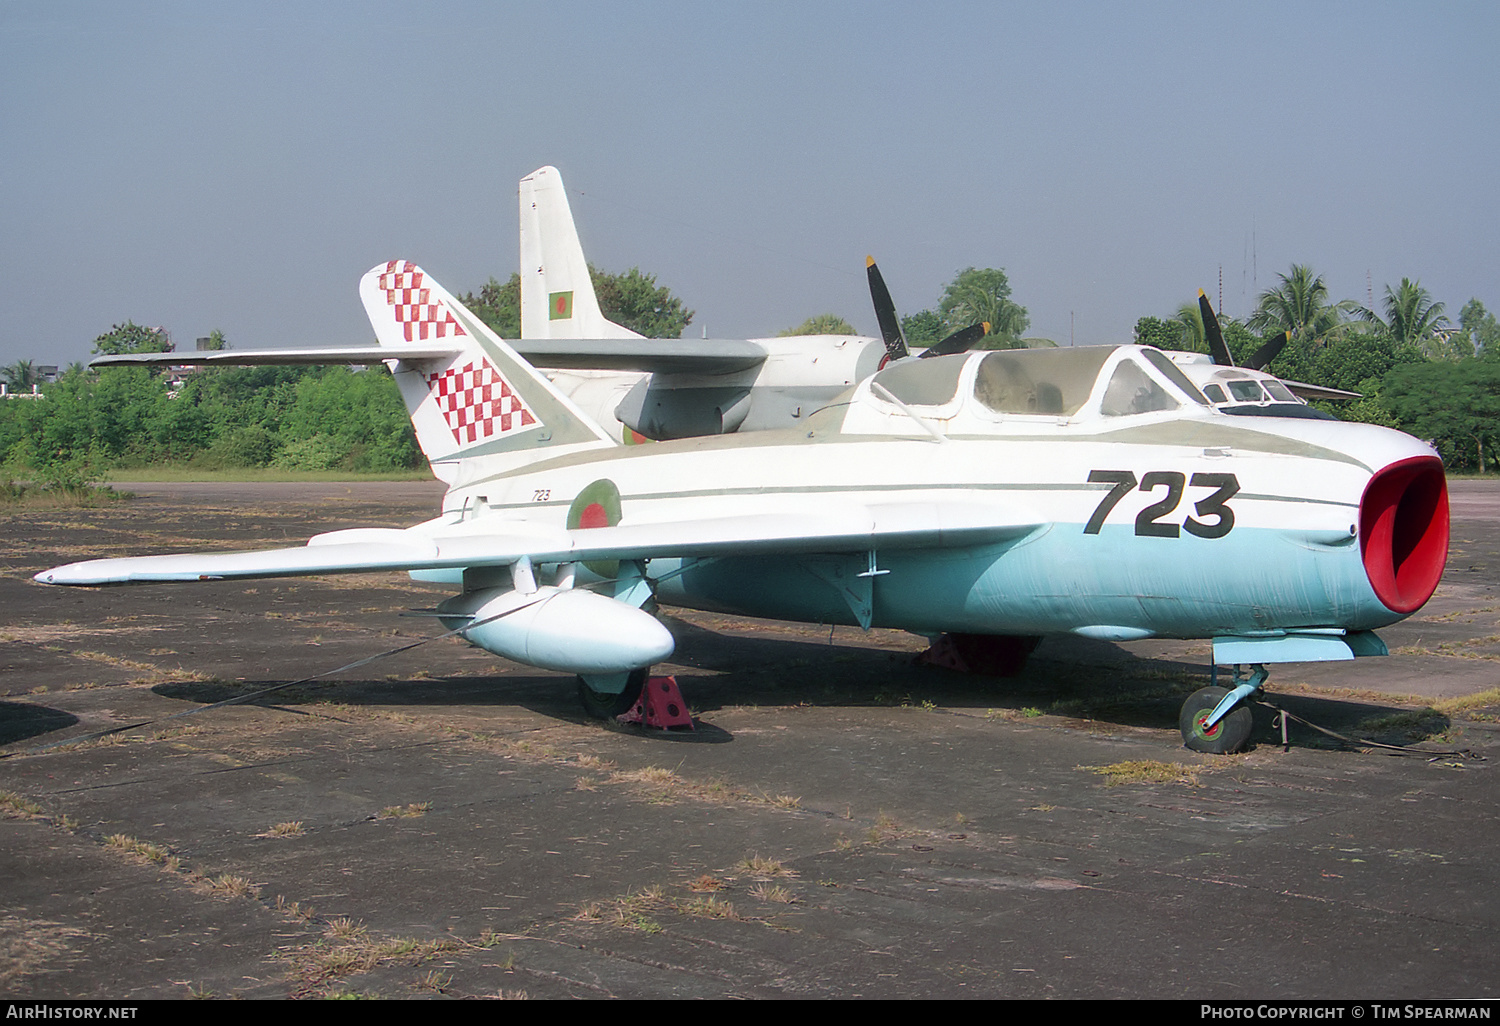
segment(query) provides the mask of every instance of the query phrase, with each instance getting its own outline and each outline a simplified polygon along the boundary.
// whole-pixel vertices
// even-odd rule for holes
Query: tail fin
[[[600,309],[560,175],[556,169],[548,165],[521,179],[519,191],[522,338],[641,338],[640,334],[605,319]]]
[[[440,355],[402,358],[390,362],[422,448],[438,477],[452,484],[460,461],[470,458],[561,446],[614,444],[605,432],[483,323],[412,262],[391,260],[368,271],[360,282],[360,295],[381,346],[410,351],[414,342],[447,342],[452,348]]]

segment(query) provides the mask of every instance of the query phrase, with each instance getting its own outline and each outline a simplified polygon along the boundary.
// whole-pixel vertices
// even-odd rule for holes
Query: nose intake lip
[[[1403,614],[1415,612],[1429,599],[1440,580],[1446,563],[1449,541],[1449,506],[1445,475],[1440,458],[1420,456],[1395,462],[1377,472],[1366,487],[1359,508],[1361,554],[1367,576],[1379,600],[1392,611]]]

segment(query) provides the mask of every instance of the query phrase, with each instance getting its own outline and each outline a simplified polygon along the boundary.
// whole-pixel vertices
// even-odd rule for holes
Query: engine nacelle
[[[645,667],[669,657],[676,647],[671,633],[650,614],[619,601],[584,590],[546,586],[526,594],[507,588],[482,589],[451,598],[438,605],[448,629],[460,629],[466,621],[477,624],[461,635],[483,649],[513,661],[560,672],[590,675],[614,674]]]

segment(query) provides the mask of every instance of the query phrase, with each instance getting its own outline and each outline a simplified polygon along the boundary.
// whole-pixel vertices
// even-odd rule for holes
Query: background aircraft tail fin
[[[601,312],[559,171],[548,165],[522,178],[519,187],[522,338],[580,339],[615,338],[641,338],[640,334],[606,319]]]
[[[437,476],[451,483],[455,479],[459,462],[468,458],[579,444],[613,444],[605,432],[483,323],[412,262],[397,260],[378,265],[363,276],[359,292],[381,346],[408,352],[390,363],[421,445]],[[410,356],[413,343],[447,343],[451,348],[435,356]]]

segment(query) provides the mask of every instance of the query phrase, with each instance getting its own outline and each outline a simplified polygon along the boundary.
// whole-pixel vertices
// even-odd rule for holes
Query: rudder
[[[360,283],[361,298],[381,346],[409,348],[413,342],[446,343],[451,347],[438,356],[389,361],[422,448],[438,477],[451,482],[462,459],[561,446],[614,444],[600,428],[456,299],[412,262],[395,260],[377,266],[365,274]]]

